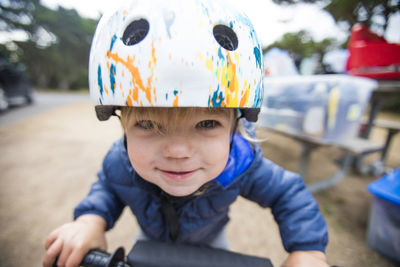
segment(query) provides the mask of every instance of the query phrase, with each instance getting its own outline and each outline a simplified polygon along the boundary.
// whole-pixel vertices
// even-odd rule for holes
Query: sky
[[[267,46],[275,41],[278,41],[285,33],[292,32],[297,32],[301,30],[307,30],[312,36],[315,41],[320,41],[325,38],[332,37],[337,39],[342,42],[346,40],[347,34],[335,25],[335,21],[329,13],[322,10],[318,5],[308,4],[299,4],[295,6],[287,6],[285,7],[274,4],[271,0],[228,0],[233,4],[244,11],[248,16],[252,22],[263,47]],[[94,18],[98,18],[100,14],[105,12],[114,6],[128,0],[99,0],[95,1],[91,0],[42,0],[42,3],[51,8],[55,8],[60,5],[66,8],[73,8],[77,10],[81,16]],[[400,43],[400,13],[396,16],[393,16],[389,28],[385,37],[389,42],[395,42]],[[21,40],[27,37],[23,32],[19,35],[14,33],[12,38]],[[9,36],[6,32],[0,35],[0,42],[6,41]]]
[[[278,40],[287,32],[297,32],[303,29],[309,31],[316,41],[320,41],[325,38],[330,37],[336,38],[340,41],[346,40],[347,34],[337,27],[333,18],[329,13],[322,10],[319,6],[311,4],[300,4],[296,6],[289,6],[285,7],[274,4],[271,0],[228,0],[232,3],[243,10],[248,16],[252,22],[263,46],[266,46]],[[81,15],[96,18],[101,14],[113,6],[128,0],[115,0],[111,1],[103,0],[99,0],[95,2],[95,6],[93,6],[94,1],[76,0],[42,0],[42,3],[52,8],[56,8],[58,4],[68,8],[75,8]],[[400,14],[393,18],[387,34],[386,39],[391,42],[400,42]]]
[[[335,37],[341,40],[346,40],[346,34],[336,27],[333,18],[326,12],[322,12],[316,5],[302,4],[296,8],[292,7],[284,8],[275,4],[270,0],[230,0],[230,2],[240,8],[245,12],[252,22],[263,46],[269,45],[280,38],[285,32],[295,32],[304,29],[308,30],[317,41],[321,40],[326,37]],[[59,5],[69,8],[75,8],[81,15],[96,18],[98,17],[100,12],[104,13],[108,9],[112,6],[127,0],[97,1],[93,8],[94,1],[72,0],[42,0],[42,3],[53,9]]]

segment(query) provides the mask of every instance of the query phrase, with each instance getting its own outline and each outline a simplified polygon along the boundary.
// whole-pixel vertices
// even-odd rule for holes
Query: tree
[[[33,21],[32,13],[36,6],[39,4],[40,0],[5,0],[0,2],[0,31],[11,31],[17,29],[28,31],[32,31],[32,26],[35,24],[31,22]]]
[[[32,80],[36,86],[43,87],[52,87],[66,89],[87,87],[87,69],[90,45],[97,21],[93,19],[83,18],[73,9],[66,9],[59,6],[57,10],[50,9],[40,4],[40,0],[10,0],[8,1],[2,1],[0,15],[0,26],[2,30],[12,31],[15,30],[22,30],[27,34],[28,38],[22,41],[10,41],[9,43],[0,45],[0,50],[4,56],[8,58],[8,61],[14,61],[22,63],[26,66]]]
[[[359,1],[351,0],[274,0],[272,1],[278,4],[287,4],[310,3],[318,3],[324,6],[324,9],[331,14],[337,23],[348,30],[355,24],[359,22],[364,24],[369,27],[371,27],[383,34],[387,28],[390,16],[396,13],[400,12],[400,0],[357,0]]]
[[[307,31],[302,30],[296,33],[287,33],[283,35],[281,39],[271,44],[267,47],[263,49],[263,53],[267,52],[270,48],[275,47],[288,51],[291,57],[294,61],[297,67],[299,67],[300,61],[304,58],[310,57],[314,55],[318,57],[318,58],[322,67],[322,59],[325,53],[329,51],[340,47],[341,45],[335,39],[331,38],[326,38],[319,42],[314,41],[311,36]]]
[[[49,9],[43,6],[39,6],[35,11],[34,16],[42,32],[46,32],[55,36],[56,40],[52,45],[43,48],[36,56],[47,56],[42,53],[47,53],[48,58],[45,66],[41,67],[42,73],[48,73],[46,84],[64,89],[84,87],[83,86],[87,87],[87,78],[88,72],[87,68],[91,41],[97,21],[92,19],[83,18],[73,9],[67,9],[60,7],[56,10]],[[37,61],[33,58],[35,54],[30,52],[25,57],[27,62],[34,62],[32,68],[36,67]],[[25,49],[29,49],[29,43],[25,43]]]

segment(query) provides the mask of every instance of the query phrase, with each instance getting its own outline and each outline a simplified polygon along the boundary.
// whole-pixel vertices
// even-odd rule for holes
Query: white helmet
[[[241,12],[231,7],[227,2],[220,0],[133,0],[109,14],[104,15],[98,24],[91,48],[89,66],[89,82],[91,98],[95,102],[97,115],[100,120],[107,120],[116,108],[123,106],[156,107],[211,107],[240,108],[244,116],[250,121],[256,121],[262,103],[263,89],[263,60],[261,47],[252,25],[247,17]]]

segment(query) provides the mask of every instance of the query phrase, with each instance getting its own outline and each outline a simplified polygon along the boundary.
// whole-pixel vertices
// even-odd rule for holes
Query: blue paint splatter
[[[174,90],[174,92],[173,92],[175,96],[180,92],[178,90]]]
[[[261,68],[262,67],[261,64],[262,66],[261,56],[260,49],[259,51],[258,47],[254,47],[254,54],[256,58],[257,67]]]
[[[175,18],[175,13],[173,11],[163,10],[163,14],[164,22],[166,27],[167,33],[169,38],[171,38],[171,27],[174,22]]]
[[[261,84],[260,82],[257,86],[255,94],[254,102],[252,107],[255,108],[257,108],[261,107],[263,95],[264,90],[262,82]]]
[[[114,95],[115,91],[115,86],[116,82],[115,80],[116,68],[114,64],[112,64],[110,68],[110,80],[111,86],[110,86],[113,93]]]
[[[209,11],[207,6],[204,5],[204,3],[201,3],[202,8],[203,10],[203,14],[206,14],[206,17],[211,17],[209,15]]]
[[[218,55],[220,60],[224,60],[225,58],[225,57],[222,53],[222,51],[221,46],[218,51]]]
[[[243,14],[237,14],[239,15],[235,18],[238,20],[243,24],[249,27],[249,28],[253,28],[252,24],[247,16],[241,15]]]
[[[230,28],[233,29],[233,22],[231,20],[230,24]]]
[[[223,92],[218,90],[220,89],[218,85],[217,91],[216,89],[213,94],[211,99],[211,95],[209,98],[209,102],[211,107],[221,107],[222,103],[225,99],[224,100]]]
[[[102,78],[101,66],[99,64],[98,69],[98,84],[100,88],[100,93],[102,97],[103,95],[103,91],[104,93]]]
[[[166,100],[168,100],[168,93],[166,93]]]
[[[112,51],[114,44],[117,38],[117,37],[118,36],[114,35],[111,41],[110,47],[110,51]]]

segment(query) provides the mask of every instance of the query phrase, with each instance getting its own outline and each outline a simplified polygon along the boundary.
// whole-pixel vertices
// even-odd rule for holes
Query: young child
[[[239,195],[256,202],[263,207],[270,207],[279,226],[284,246],[289,255],[283,266],[327,266],[324,252],[328,239],[326,225],[315,201],[298,175],[287,171],[264,158],[259,145],[248,140],[254,139],[254,133],[249,122],[256,121],[262,101],[263,89],[262,83],[263,75],[262,51],[253,28],[246,16],[225,2],[218,0],[137,0],[102,17],[97,28],[90,53],[89,76],[91,97],[96,103],[96,112],[99,120],[106,120],[112,115],[119,115],[125,135],[113,145],[104,159],[103,166],[87,197],[76,208],[74,214],[75,220],[56,229],[46,239],[43,266],[48,267],[58,258],[58,266],[78,266],[85,253],[94,248],[106,249],[105,231],[113,227],[124,207],[129,206],[142,229],[136,238],[228,248],[224,230],[228,220],[229,207]]]

